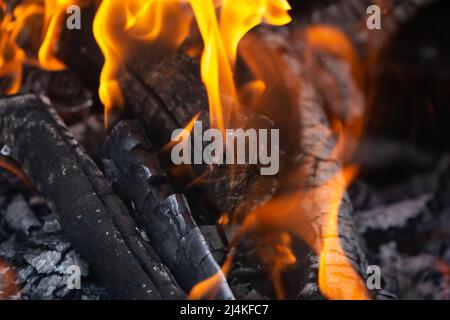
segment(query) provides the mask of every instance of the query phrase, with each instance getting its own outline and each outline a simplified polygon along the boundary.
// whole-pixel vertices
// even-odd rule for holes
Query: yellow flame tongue
[[[288,11],[290,7],[286,0],[223,0],[220,10],[220,24],[217,19],[212,1],[196,0],[191,0],[190,3],[193,9],[196,20],[203,39],[204,47],[201,64],[201,74],[208,93],[210,109],[211,126],[224,130],[226,126],[226,118],[234,107],[239,107],[233,75],[233,70],[239,42],[248,31],[264,21],[274,25],[283,25],[291,21]]]
[[[182,20],[189,22],[191,18],[191,14],[186,14],[186,4],[190,5],[204,44],[201,62],[201,76],[207,90],[211,114],[211,126],[222,129],[226,128],[226,120],[233,107],[239,106],[233,75],[233,71],[239,40],[252,28],[260,23],[265,22],[275,25],[281,25],[292,21],[287,11],[291,8],[286,0],[223,0],[218,10],[213,0],[127,0],[121,1],[103,0],[98,10],[94,23],[94,35],[105,57],[105,64],[102,72],[99,93],[107,113],[113,106],[119,106],[123,104],[123,99],[116,79],[118,68],[129,49],[115,34],[118,28],[122,28],[124,35],[142,41],[151,42],[162,38],[170,42],[182,42],[172,40],[187,34]],[[176,32],[167,32],[172,30]]]

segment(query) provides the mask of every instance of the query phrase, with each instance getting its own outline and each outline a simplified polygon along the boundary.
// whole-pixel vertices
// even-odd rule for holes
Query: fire
[[[321,236],[320,253],[319,280],[319,287],[324,296],[330,299],[347,300],[365,300],[370,299],[364,282],[351,265],[340,243],[338,224],[339,226],[339,212],[343,196],[348,185],[356,175],[357,169],[353,167],[349,167],[332,178],[329,183],[334,186],[335,190],[330,200],[330,210]]]
[[[446,300],[450,300],[450,264],[443,260],[439,259],[436,263],[436,264],[435,268],[441,273],[443,278],[444,294],[444,299]]]
[[[234,252],[232,251],[228,256],[225,262],[221,268],[221,272],[217,273],[211,277],[202,281],[193,287],[190,292],[188,296],[188,300],[214,300],[217,295],[217,291],[220,284],[223,280],[224,275],[227,275],[231,269],[232,264],[233,260]]]
[[[41,68],[50,71],[57,71],[65,69],[65,65],[56,57],[58,47],[58,43],[62,29],[65,24],[66,10],[71,5],[85,6],[91,0],[25,0],[16,6],[12,13],[7,10],[7,6],[4,0],[0,0],[0,9],[2,13],[0,24],[0,77],[6,78],[11,82],[2,91],[7,94],[13,94],[19,91],[21,83],[23,66],[24,64],[37,65]],[[22,32],[27,33],[33,33],[35,29],[41,30],[41,34],[37,51],[31,50],[27,53],[19,44],[19,39]]]
[[[191,4],[204,42],[204,49],[201,62],[201,72],[203,81],[207,89],[211,114],[211,126],[224,130],[226,126],[226,120],[233,108],[239,106],[233,75],[233,70],[239,42],[248,31],[264,21],[273,25],[281,25],[289,23],[291,19],[288,13],[290,6],[286,0],[257,0],[253,1],[241,0],[223,0],[220,12],[220,23],[217,20],[212,2],[196,0],[191,0]]]
[[[93,24],[94,36],[104,56],[105,61],[100,78],[99,96],[105,108],[105,124],[108,123],[108,114],[114,108],[121,108],[125,105],[119,82],[117,79],[121,66],[127,62],[132,55],[132,49],[146,43],[157,47],[165,47],[169,53],[178,48],[187,36],[191,19],[189,13],[186,12],[184,1],[146,0],[130,0],[124,1],[102,0],[98,8]]]
[[[201,112],[198,112],[190,121],[185,127],[183,131],[162,148],[161,153],[168,152],[172,149],[175,144],[180,141],[187,141],[188,138],[189,140],[190,135],[194,128],[195,122],[197,121],[201,114]]]
[[[202,39],[201,58],[201,76],[208,94],[211,126],[225,130],[229,124],[230,116],[238,113],[240,105],[258,106],[267,86],[265,79],[256,79],[241,88],[237,87],[235,80],[235,67],[239,43],[251,29],[262,23],[279,26],[291,22],[289,14],[290,7],[287,0],[81,0],[25,0],[14,8],[12,13],[8,12],[4,0],[0,0],[0,77],[10,80],[2,91],[9,94],[16,93],[20,88],[23,64],[33,64],[50,71],[62,70],[66,67],[57,57],[58,43],[65,20],[67,7],[71,5],[83,6],[94,3],[98,6],[93,25],[94,36],[104,56],[104,64],[100,77],[99,96],[105,108],[105,123],[108,124],[108,114],[116,107],[123,107],[125,103],[119,80],[121,69],[138,54],[142,46],[153,49],[157,57],[176,52],[189,35],[198,31]],[[335,174],[325,185],[309,190],[300,190],[280,196],[246,215],[236,241],[246,233],[255,230],[265,233],[263,239],[269,242],[271,250],[261,250],[262,259],[269,266],[277,297],[285,297],[281,282],[281,272],[297,260],[291,250],[292,235],[303,237],[320,258],[319,282],[322,293],[329,299],[365,299],[369,296],[361,279],[350,264],[339,243],[338,216],[342,198],[355,170],[347,169]],[[331,26],[320,25],[308,28],[306,38],[312,50],[322,50],[335,55],[350,63],[354,77],[360,84],[361,70],[357,54],[343,32]],[[316,212],[320,209],[325,212],[321,220],[320,240],[312,239],[305,230],[305,224],[299,217],[299,212]],[[18,45],[21,32],[34,27],[37,19],[42,35],[36,52],[27,52]],[[213,297],[219,274],[193,287],[190,298]],[[342,138],[348,135],[358,141],[363,122],[350,121],[350,125],[339,133],[341,138],[334,153],[348,153]],[[227,275],[233,260],[231,255],[223,267],[223,273]],[[327,198],[318,201],[325,204],[319,208],[310,200],[323,196]],[[190,132],[199,114],[186,126],[186,132]],[[231,217],[224,214],[221,224],[230,224]]]
[[[270,241],[265,248],[264,244],[259,250],[263,262],[268,266],[273,283],[276,295],[278,299],[283,299],[286,297],[281,278],[282,272],[297,261],[297,259],[291,249],[291,236],[286,232],[282,232],[270,237]]]
[[[115,107],[123,107],[124,101],[118,78],[119,71],[122,65],[133,56],[133,49],[138,43],[165,47],[169,53],[177,50],[189,34],[193,15],[203,41],[203,51],[201,61],[201,75],[207,90],[210,108],[211,125],[224,130],[231,112],[239,107],[240,103],[234,79],[234,69],[239,41],[252,28],[263,22],[274,25],[281,25],[289,23],[291,19],[288,13],[290,7],[287,0],[222,0],[217,10],[216,1],[186,0],[128,0],[124,1],[98,0],[98,8],[93,24],[94,36],[104,56],[105,61],[100,78],[99,96],[105,108],[105,117]],[[11,76],[13,82],[5,92],[14,94],[19,89],[23,64],[31,61],[17,43],[19,34],[26,26],[29,16],[38,16],[42,23],[42,34],[40,46],[36,56],[41,68],[52,71],[62,70],[66,67],[57,57],[58,42],[65,20],[67,8],[71,5],[86,6],[95,0],[27,0],[16,7],[13,14],[8,13],[2,18],[1,28],[2,32],[0,41],[1,49],[0,76]],[[6,13],[6,5],[1,0],[3,11]]]
[[[306,31],[306,39],[308,43],[308,54],[310,55],[314,54],[313,50],[325,51],[334,55],[348,62],[352,69],[352,74],[359,85],[362,85],[362,76],[361,63],[358,55],[347,35],[341,30],[331,25],[317,24],[308,27]]]
[[[41,7],[32,3],[28,6],[19,6],[14,10],[13,14],[7,11],[7,7],[6,3],[0,0],[1,21],[0,22],[0,77],[9,80],[5,87],[0,89],[3,93],[10,94],[14,94],[20,89],[22,74],[23,63],[25,62],[26,58],[25,52],[18,46],[17,42],[20,32],[24,27],[29,17],[37,13],[41,12]]]
[[[43,8],[45,12],[44,17],[44,26],[42,32],[42,43],[38,53],[39,63],[42,68],[51,71],[58,71],[63,70],[67,67],[55,56],[62,28],[65,24],[66,11],[71,5],[84,6],[91,0],[44,0]]]
[[[117,1],[105,0],[100,4],[94,23],[94,35],[105,57],[105,63],[101,74],[99,94],[107,113],[114,107],[123,106],[124,102],[117,78],[119,67],[129,56],[129,47],[123,44],[130,39],[153,43],[158,42],[170,43],[169,48],[177,48],[188,34],[189,25],[193,14],[204,45],[201,61],[201,76],[207,90],[210,108],[211,126],[225,129],[230,112],[239,106],[233,75],[233,71],[239,41],[251,28],[263,22],[278,25],[287,24],[291,19],[287,12],[290,8],[287,0],[223,0],[220,6],[219,19],[216,14],[215,2],[211,0],[177,0],[173,1],[155,0],[139,0]],[[190,6],[191,11],[186,7],[186,3]]]

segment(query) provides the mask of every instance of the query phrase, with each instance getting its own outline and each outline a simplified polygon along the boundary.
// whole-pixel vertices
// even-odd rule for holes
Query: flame
[[[442,274],[443,280],[443,285],[444,299],[446,300],[450,300],[450,264],[445,261],[446,260],[438,259],[435,268]]]
[[[105,61],[100,77],[99,96],[105,108],[105,125],[108,125],[108,115],[113,106],[117,106],[122,107],[124,103],[119,83],[116,79],[119,66],[121,62],[121,50],[117,43],[113,39],[114,22],[112,17],[117,17],[117,12],[123,12],[123,1],[103,0],[97,11],[93,25],[94,35],[99,46],[103,53]]]
[[[283,286],[281,276],[283,271],[295,263],[297,259],[291,249],[291,236],[286,232],[281,232],[270,237],[270,242],[265,246],[260,247],[258,250],[263,262],[268,266],[275,290],[276,297],[279,299],[285,299],[286,295]]]
[[[204,44],[201,62],[201,75],[207,91],[210,108],[211,126],[224,130],[231,112],[239,107],[240,102],[236,90],[233,72],[239,42],[249,30],[263,22],[274,25],[281,25],[289,23],[291,19],[288,13],[290,7],[287,0],[221,0],[218,11],[215,0],[126,0],[122,1],[106,0],[97,0],[98,7],[93,26],[95,38],[104,56],[105,60],[100,79],[99,96],[105,108],[105,124],[109,113],[115,107],[123,107],[124,100],[118,79],[120,69],[133,55],[132,50],[137,42],[152,44],[163,44],[174,52],[188,35],[193,14]],[[1,51],[0,76],[12,76],[13,82],[6,92],[11,93],[17,92],[20,85],[22,66],[27,60],[26,54],[17,45],[18,34],[24,29],[24,22],[29,15],[40,15],[42,22],[42,40],[37,55],[40,67],[52,71],[62,70],[66,67],[56,56],[60,36],[65,20],[67,8],[71,5],[85,6],[95,0],[26,0],[15,8],[14,15],[8,14],[2,19],[0,46]],[[6,13],[6,5],[0,0],[3,7]]]
[[[330,210],[321,237],[320,259],[319,272],[319,286],[322,294],[329,299],[342,300],[366,300],[370,299],[364,282],[351,265],[343,250],[340,242],[338,224],[339,226],[339,212],[344,194],[348,185],[356,175],[358,169],[354,167],[348,167],[331,179],[330,184],[335,186],[335,191],[333,195],[330,199]]]
[[[39,61],[42,68],[51,71],[59,71],[66,68],[64,64],[59,60],[55,56],[57,46],[62,27],[64,24],[65,20],[64,20],[67,8],[71,5],[75,4],[79,5],[81,1],[75,0],[45,0],[44,7],[45,9],[43,35],[43,41],[38,53]]]
[[[306,40],[308,44],[307,48],[309,56],[313,55],[315,50],[328,52],[348,62],[352,69],[352,74],[359,85],[362,85],[362,73],[361,62],[357,53],[351,41],[343,31],[331,25],[321,24],[310,25],[306,30]]]
[[[131,0],[123,1],[103,0],[98,9],[94,23],[94,35],[105,57],[105,63],[101,75],[99,92],[100,98],[105,107],[106,114],[114,107],[123,106],[124,102],[117,76],[119,71],[119,67],[129,55],[126,39],[133,39],[150,43],[157,42],[162,40],[179,46],[187,35],[191,16],[187,11],[185,4],[189,4],[193,14],[204,45],[201,61],[201,75],[207,91],[210,109],[211,126],[224,130],[231,111],[235,107],[239,106],[233,75],[233,70],[236,59],[238,42],[253,27],[263,22],[275,25],[287,24],[291,19],[287,12],[290,8],[287,0],[222,0],[219,11],[220,22],[216,14],[216,6],[213,0],[176,0],[172,1],[156,0]]]
[[[42,11],[40,6],[36,4],[24,5],[17,6],[12,14],[7,11],[6,3],[0,0],[1,21],[0,22],[0,78],[6,78],[10,81],[2,90],[3,93],[8,94],[13,94],[18,92],[20,88],[22,77],[22,73],[23,65],[26,59],[25,51],[18,46],[17,41],[21,31],[24,27],[31,16]]]
[[[195,285],[191,290],[188,296],[188,300],[213,300],[217,295],[218,290],[219,286],[224,279],[222,278],[227,275],[231,269],[232,264],[234,255],[234,251],[231,251],[221,269],[221,270],[214,275],[209,278],[202,281]]]

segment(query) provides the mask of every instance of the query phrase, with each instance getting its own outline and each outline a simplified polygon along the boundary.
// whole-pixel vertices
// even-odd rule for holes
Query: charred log
[[[60,218],[63,229],[81,255],[85,258],[114,297],[120,299],[163,299],[184,298],[185,294],[181,290],[168,269],[162,264],[154,251],[140,236],[136,225],[122,202],[113,192],[107,181],[94,163],[83,151],[59,118],[51,109],[47,109],[37,96],[27,95],[0,99],[0,131],[2,139],[12,150],[12,155],[22,166],[32,181],[49,201],[53,210]]]
[[[297,150],[297,153],[292,152],[281,161],[286,167],[279,180],[282,181],[281,190],[303,190],[309,195],[297,209],[296,220],[302,220],[307,216],[309,221],[302,235],[313,249],[318,252],[318,242],[324,235],[320,233],[326,222],[329,211],[327,202],[322,200],[332,198],[336,186],[327,185],[334,175],[342,170],[342,161],[332,153],[336,146],[336,137],[331,129],[327,110],[338,110],[337,114],[347,114],[351,109],[355,114],[343,117],[349,121],[361,114],[364,107],[361,95],[348,69],[341,77],[346,79],[332,78],[338,93],[332,100],[334,105],[328,105],[321,96],[315,79],[319,76],[321,67],[309,65],[301,62],[301,53],[292,47],[289,42],[294,35],[287,33],[283,35],[262,28],[259,33],[247,36],[241,44],[240,54],[259,79],[270,79],[268,85],[273,82],[273,89],[262,99],[266,102],[262,110],[269,116],[277,113],[279,107],[275,102],[278,96],[288,97],[283,105],[289,115],[289,120],[281,118],[277,124],[290,123],[296,130],[290,145],[292,150]],[[344,194],[339,211],[339,241],[345,254],[358,274],[365,279],[366,258],[352,220],[352,206],[349,197]],[[299,298],[307,299],[320,297],[317,277],[319,264],[317,256],[312,251],[308,256],[308,261],[303,261],[307,270],[303,272],[301,281],[290,285],[296,289]],[[264,52],[264,55],[254,56],[250,52]],[[334,74],[330,69],[325,71],[327,75]],[[285,134],[284,139],[290,139]]]
[[[222,272],[213,257],[199,229],[191,215],[188,203],[184,196],[175,194],[164,171],[161,167],[158,158],[140,126],[139,121],[121,121],[112,131],[105,144],[105,152],[107,159],[105,159],[106,174],[118,194],[129,203],[132,204],[130,210],[134,211],[138,219],[145,228],[152,245],[165,264],[169,267],[184,290],[188,293],[197,284],[217,274],[221,275],[222,280],[216,288],[215,299],[233,299],[233,295]]]

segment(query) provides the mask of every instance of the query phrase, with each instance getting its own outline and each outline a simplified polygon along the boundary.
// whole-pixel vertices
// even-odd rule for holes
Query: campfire
[[[0,299],[174,299],[211,300],[316,299],[363,300],[404,298],[443,299],[449,298],[450,238],[448,233],[449,207],[450,144],[438,142],[447,135],[449,73],[447,36],[439,37],[435,30],[448,28],[445,1],[419,0],[339,0],[333,1],[283,0],[0,0]]]

